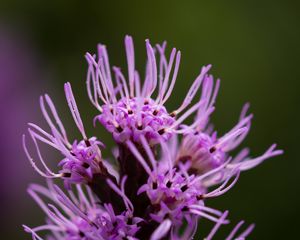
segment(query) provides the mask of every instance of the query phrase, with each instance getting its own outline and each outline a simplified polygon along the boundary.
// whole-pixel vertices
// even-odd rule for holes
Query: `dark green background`
[[[44,75],[41,92],[35,92],[36,102],[40,93],[47,92],[56,96],[56,102],[62,112],[68,108],[63,99],[63,82],[71,81],[84,119],[87,126],[96,112],[88,101],[85,86],[86,63],[84,57],[85,51],[94,51],[98,42],[105,43],[109,50],[111,62],[117,65],[126,66],[123,45],[123,37],[127,34],[133,35],[136,46],[136,55],[139,69],[143,70],[144,58],[144,39],[149,38],[153,44],[167,39],[170,48],[174,46],[182,51],[182,60],[177,85],[167,107],[171,109],[178,105],[203,64],[212,63],[214,76],[221,78],[221,88],[218,98],[213,120],[220,133],[224,133],[236,122],[242,105],[249,100],[251,104],[251,111],[255,114],[252,130],[244,145],[250,145],[253,157],[260,154],[274,141],[285,151],[284,155],[268,161],[255,169],[243,174],[233,190],[216,200],[211,201],[211,205],[230,210],[230,216],[234,223],[243,218],[249,223],[255,222],[257,226],[250,239],[296,239],[299,234],[299,187],[300,159],[298,159],[299,143],[299,92],[300,71],[299,62],[300,46],[300,8],[296,1],[121,1],[35,1],[6,1],[2,0],[0,4],[1,21],[9,26],[13,26],[21,32],[20,37],[28,38],[40,58],[39,65]],[[2,216],[1,239],[31,239],[23,233],[20,225],[25,222],[33,226],[44,221],[38,209],[25,193],[24,182],[18,190],[19,196],[14,202],[10,202],[10,213]],[[110,146],[111,140],[98,125],[96,134]],[[207,232],[210,225],[199,225],[199,231]],[[26,209],[16,207],[26,201]],[[23,90],[27,91],[33,86],[25,85]],[[94,131],[90,123],[89,132]],[[37,105],[26,106],[36,109]]]

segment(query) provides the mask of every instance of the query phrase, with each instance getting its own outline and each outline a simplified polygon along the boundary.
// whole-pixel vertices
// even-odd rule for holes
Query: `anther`
[[[90,141],[86,139],[84,141],[87,147],[90,147],[91,145]]]
[[[123,128],[120,126],[116,127],[116,128],[119,133],[123,131]]]
[[[157,132],[161,135],[165,133],[165,129],[161,129]]]
[[[183,155],[185,156],[181,156],[178,160],[179,161],[185,163],[193,158],[189,155]]]
[[[182,209],[182,211],[189,211],[189,208],[186,206],[185,205]]]
[[[71,173],[66,172],[62,174],[62,177],[69,178],[71,177]]]
[[[171,117],[175,117],[177,115],[176,111],[174,111],[169,114]]]
[[[216,150],[216,146],[215,148],[214,146],[210,148],[209,151],[211,153],[215,152]]]
[[[70,153],[72,156],[76,156],[74,152],[70,151]]]
[[[132,218],[130,217],[129,219],[128,217],[127,224],[131,225],[133,222],[132,223]]]
[[[85,161],[82,165],[83,167],[87,169],[88,168],[91,166],[87,163]]]
[[[187,187],[189,186],[185,185],[181,187],[181,191],[184,192],[189,188]]]
[[[204,196],[203,195],[199,195],[195,198],[197,198],[197,200],[203,200],[204,198]]]

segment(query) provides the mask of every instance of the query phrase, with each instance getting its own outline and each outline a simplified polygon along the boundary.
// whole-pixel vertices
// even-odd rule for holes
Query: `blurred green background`
[[[111,147],[111,139],[98,124],[96,131],[92,126],[92,117],[97,113],[88,100],[85,88],[86,63],[84,57],[86,51],[95,52],[97,42],[106,43],[112,64],[126,67],[123,43],[124,34],[132,35],[135,42],[138,67],[142,72],[145,60],[144,39],[149,38],[153,44],[167,39],[169,48],[175,46],[183,52],[179,76],[174,93],[168,104],[169,109],[175,108],[180,102],[202,65],[212,63],[214,76],[221,78],[221,88],[217,101],[216,110],[213,116],[213,122],[221,134],[226,132],[237,121],[241,107],[248,100],[251,104],[251,111],[255,114],[252,130],[243,146],[250,146],[253,156],[260,154],[274,141],[285,151],[284,155],[267,161],[255,169],[243,174],[238,183],[229,193],[209,203],[222,210],[229,209],[233,225],[240,219],[245,219],[247,223],[256,222],[256,228],[249,239],[295,239],[299,234],[299,190],[300,159],[298,159],[299,122],[300,50],[300,9],[297,1],[154,1],[28,1],[0,0],[0,26],[13,35],[19,43],[26,43],[30,52],[34,53],[34,66],[39,75],[27,82],[15,83],[13,90],[7,90],[6,104],[13,98],[23,102],[25,97],[32,99],[23,106],[26,121],[34,119],[39,123],[42,119],[38,110],[38,96],[45,92],[51,94],[61,113],[66,113],[67,129],[72,130],[71,120],[63,94],[63,82],[71,81],[83,117],[90,133],[95,130],[99,137]],[[1,180],[1,187],[7,189],[1,193],[1,239],[30,239],[29,235],[23,233],[21,226],[22,222],[32,226],[43,222],[43,215],[40,210],[27,195],[25,188],[30,182],[40,178],[29,166],[22,154],[14,164],[10,156],[0,160],[10,169],[9,174],[4,174]],[[11,67],[16,73],[27,60],[26,59]],[[7,112],[14,111],[19,112],[19,104],[6,108]],[[210,225],[199,225],[199,231],[207,232]],[[7,143],[6,136],[1,135],[1,144]],[[18,164],[25,164],[22,170],[16,171]],[[16,126],[4,126],[12,129],[13,136]],[[13,142],[18,149],[21,141]],[[25,121],[21,127],[25,131]],[[16,184],[11,184],[12,178]],[[17,137],[22,138],[18,132]],[[15,89],[19,89],[18,95]]]

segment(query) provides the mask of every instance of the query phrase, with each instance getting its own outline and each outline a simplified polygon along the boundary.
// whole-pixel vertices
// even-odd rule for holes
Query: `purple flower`
[[[172,159],[170,150],[170,146],[166,146],[162,141],[162,147],[165,152],[162,156],[164,157],[158,161],[154,159],[154,157],[145,141],[141,141],[145,144],[143,146],[148,154],[148,159],[151,159],[151,165],[150,167],[132,142],[128,142],[128,146],[131,152],[133,153],[149,175],[148,181],[138,189],[138,194],[146,192],[149,199],[154,208],[150,216],[155,222],[161,222],[167,218],[171,220],[174,228],[176,227],[181,228],[185,219],[189,223],[194,219],[193,216],[200,216],[208,219],[212,221],[218,222],[218,217],[222,216],[222,212],[206,207],[204,203],[204,199],[218,196],[228,191],[235,183],[239,176],[239,170],[234,168],[222,184],[214,190],[209,192],[205,185],[202,183],[216,173],[214,169],[206,174],[200,176],[196,176],[193,174],[188,174],[188,165],[186,164],[175,165],[175,163]],[[231,178],[235,178],[229,185],[228,183]]]
[[[188,110],[177,119],[175,118],[186,109],[190,105],[206,74],[210,68],[210,66],[203,67],[201,72],[192,85],[185,99],[179,108],[169,113],[164,105],[170,96],[173,90],[179,68],[181,53],[173,48],[168,60],[165,54],[166,43],[159,45],[154,49],[148,40],[146,40],[147,63],[146,74],[142,85],[139,74],[135,69],[134,47],[132,37],[126,36],[125,41],[128,69],[128,84],[119,67],[113,67],[113,71],[115,76],[115,83],[113,83],[107,52],[105,46],[100,44],[98,46],[98,59],[95,55],[85,54],[89,65],[87,80],[87,85],[89,97],[94,106],[101,112],[95,119],[99,121],[107,130],[113,134],[114,139],[118,142],[125,142],[130,139],[138,142],[141,135],[145,136],[151,145],[157,143],[160,138],[167,140],[176,133],[179,126],[185,119],[197,109],[202,102],[199,102]],[[156,59],[155,54],[159,54],[159,61]],[[154,91],[158,92],[154,98]]]
[[[47,230],[51,232],[56,239],[76,240],[79,239],[115,239],[115,240],[127,238],[132,239],[137,239],[133,237],[139,228],[137,224],[143,220],[135,217],[133,215],[132,209],[129,208],[120,214],[116,214],[110,204],[105,204],[102,206],[97,203],[97,200],[89,188],[84,188],[79,185],[76,186],[77,194],[72,192],[69,193],[69,197],[59,188],[50,181],[47,188],[34,184],[29,187],[28,192],[46,214],[47,218],[47,222],[45,225],[34,228],[30,228],[24,225],[25,231],[31,233],[34,239],[42,239],[38,234],[39,231]],[[43,196],[52,204],[46,204],[42,199]],[[86,196],[84,190],[88,192]],[[53,239],[52,236],[48,239]]]
[[[200,101],[206,102],[202,105],[201,105],[198,110],[193,123],[189,126],[183,126],[183,129],[189,129],[185,132],[176,160],[178,162],[190,161],[190,172],[195,172],[201,174],[218,167],[227,162],[224,171],[238,167],[242,171],[250,169],[256,166],[267,159],[277,155],[282,154],[282,150],[275,150],[277,144],[274,144],[261,156],[252,159],[248,156],[249,152],[248,148],[243,149],[234,158],[228,153],[237,147],[245,138],[250,130],[252,115],[253,114],[247,115],[249,104],[245,104],[241,112],[238,123],[227,133],[221,137],[217,137],[217,132],[213,130],[212,125],[208,125],[210,116],[214,109],[214,105],[219,87],[219,80],[214,88],[213,78],[212,76],[208,76],[204,79]]]
[[[43,166],[44,170],[41,170],[30,155],[26,145],[25,134],[23,137],[23,145],[27,156],[35,170],[44,177],[49,178],[55,178],[59,177],[65,179],[65,185],[68,186],[72,183],[87,183],[91,181],[92,175],[106,170],[103,163],[99,146],[104,146],[96,137],[87,138],[83,124],[74,98],[72,92],[70,84],[66,82],[65,87],[65,91],[68,104],[75,122],[82,136],[83,140],[77,141],[76,139],[72,144],[68,138],[65,129],[59,117],[55,107],[51,99],[48,95],[42,96],[40,100],[41,109],[46,120],[51,130],[50,134],[35,124],[29,123],[29,128],[28,130],[31,137],[36,148],[37,154]],[[38,141],[45,143],[57,150],[63,155],[63,159],[58,164],[61,168],[60,173],[55,173],[48,167],[43,158],[38,145]],[[46,102],[52,115],[50,116],[46,108],[45,102]]]
[[[100,151],[104,145],[94,136],[88,138],[83,124],[69,83],[65,83],[65,94],[73,118],[82,138],[70,141],[52,101],[48,95],[41,97],[40,103],[43,114],[50,128],[49,132],[30,122],[28,130],[36,150],[36,154],[40,161],[38,165],[32,158],[24,134],[23,141],[25,152],[32,166],[39,174],[48,179],[48,188],[32,184],[27,190],[47,216],[46,225],[32,228],[24,225],[25,231],[32,234],[33,239],[41,239],[39,231],[49,231],[48,239],[93,240],[99,239],[124,240],[147,239],[156,240],[163,239],[184,240],[193,238],[200,220],[204,219],[214,222],[214,226],[205,239],[212,239],[222,225],[229,223],[228,212],[209,207],[209,199],[218,197],[226,193],[236,184],[241,172],[253,168],[268,158],[281,154],[274,143],[262,156],[252,158],[248,157],[248,149],[244,149],[234,157],[229,152],[234,149],[244,140],[250,129],[252,115],[247,115],[248,103],[243,109],[238,122],[229,132],[219,138],[209,122],[219,87],[219,79],[215,84],[212,76],[208,74],[211,65],[202,68],[200,74],[193,83],[182,103],[176,110],[169,112],[164,105],[170,96],[175,83],[180,61],[180,52],[173,48],[169,60],[165,54],[166,43],[152,47],[146,39],[147,62],[145,79],[142,84],[138,73],[135,69],[135,63],[132,37],[126,36],[125,43],[128,67],[128,83],[118,67],[113,67],[114,77],[112,77],[105,45],[98,45],[98,55],[85,54],[88,62],[87,88],[89,97],[92,103],[100,112],[94,119],[99,122],[114,136],[116,147],[113,152],[117,165],[105,160]],[[55,174],[45,162],[38,143],[45,143],[61,153],[63,157],[58,164],[59,171]],[[240,228],[244,222],[240,221],[226,239],[245,239],[253,229],[253,224],[238,234]],[[56,178],[63,179],[67,194],[53,183]],[[184,120],[195,112],[194,121],[189,125],[184,124]],[[200,88],[202,89],[197,103],[189,107]]]

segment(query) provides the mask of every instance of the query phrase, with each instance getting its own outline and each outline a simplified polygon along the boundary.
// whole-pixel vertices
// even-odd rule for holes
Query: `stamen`
[[[170,55],[169,62],[169,63],[165,71],[165,75],[164,80],[163,80],[161,89],[160,89],[158,97],[156,101],[158,104],[162,105],[162,101],[167,88],[168,87],[169,79],[172,68],[176,53],[176,49],[174,48],[173,48]]]
[[[154,91],[157,85],[157,70],[156,61],[153,49],[149,41],[150,40],[146,40],[146,45],[147,53],[149,68],[149,75],[150,73],[148,84],[148,88],[145,96],[148,97],[150,97]]]
[[[132,37],[131,37],[127,35],[125,38],[125,45],[127,60],[128,69],[128,73],[130,92],[130,97],[132,97],[133,99],[134,93],[134,83],[135,65],[134,50]]]
[[[224,213],[217,222],[216,224],[209,234],[205,239],[207,240],[211,240],[214,236],[220,227],[224,222],[226,218],[228,215],[228,211],[225,211]]]
[[[77,106],[72,90],[70,83],[69,82],[64,85],[64,86],[66,98],[72,115],[75,122],[84,139],[88,138],[86,136],[86,135],[83,123]]]
[[[43,115],[51,129],[51,130],[55,130],[59,133],[59,137],[67,144],[69,143],[65,129],[58,115],[54,105],[50,97],[46,94],[45,97],[45,99],[47,103],[50,108],[52,114],[58,126],[59,130],[57,128],[52,121],[46,109],[43,96],[40,97],[40,105]]]
[[[181,56],[181,52],[179,50],[176,55],[176,59],[173,75],[171,83],[168,90],[166,94],[163,98],[161,102],[162,105],[167,101],[171,94],[171,93],[173,90],[176,80],[179,68],[180,60]]]
[[[29,160],[33,168],[42,176],[46,178],[56,178],[61,177],[61,174],[56,174],[51,171],[47,166],[41,157],[38,147],[35,140],[34,141],[36,148],[40,157],[41,162],[46,169],[46,173],[45,173],[39,169],[36,165],[36,164],[33,159],[30,155],[27,148],[26,144],[25,135],[23,135],[22,144],[23,142],[23,148],[27,157]]]

